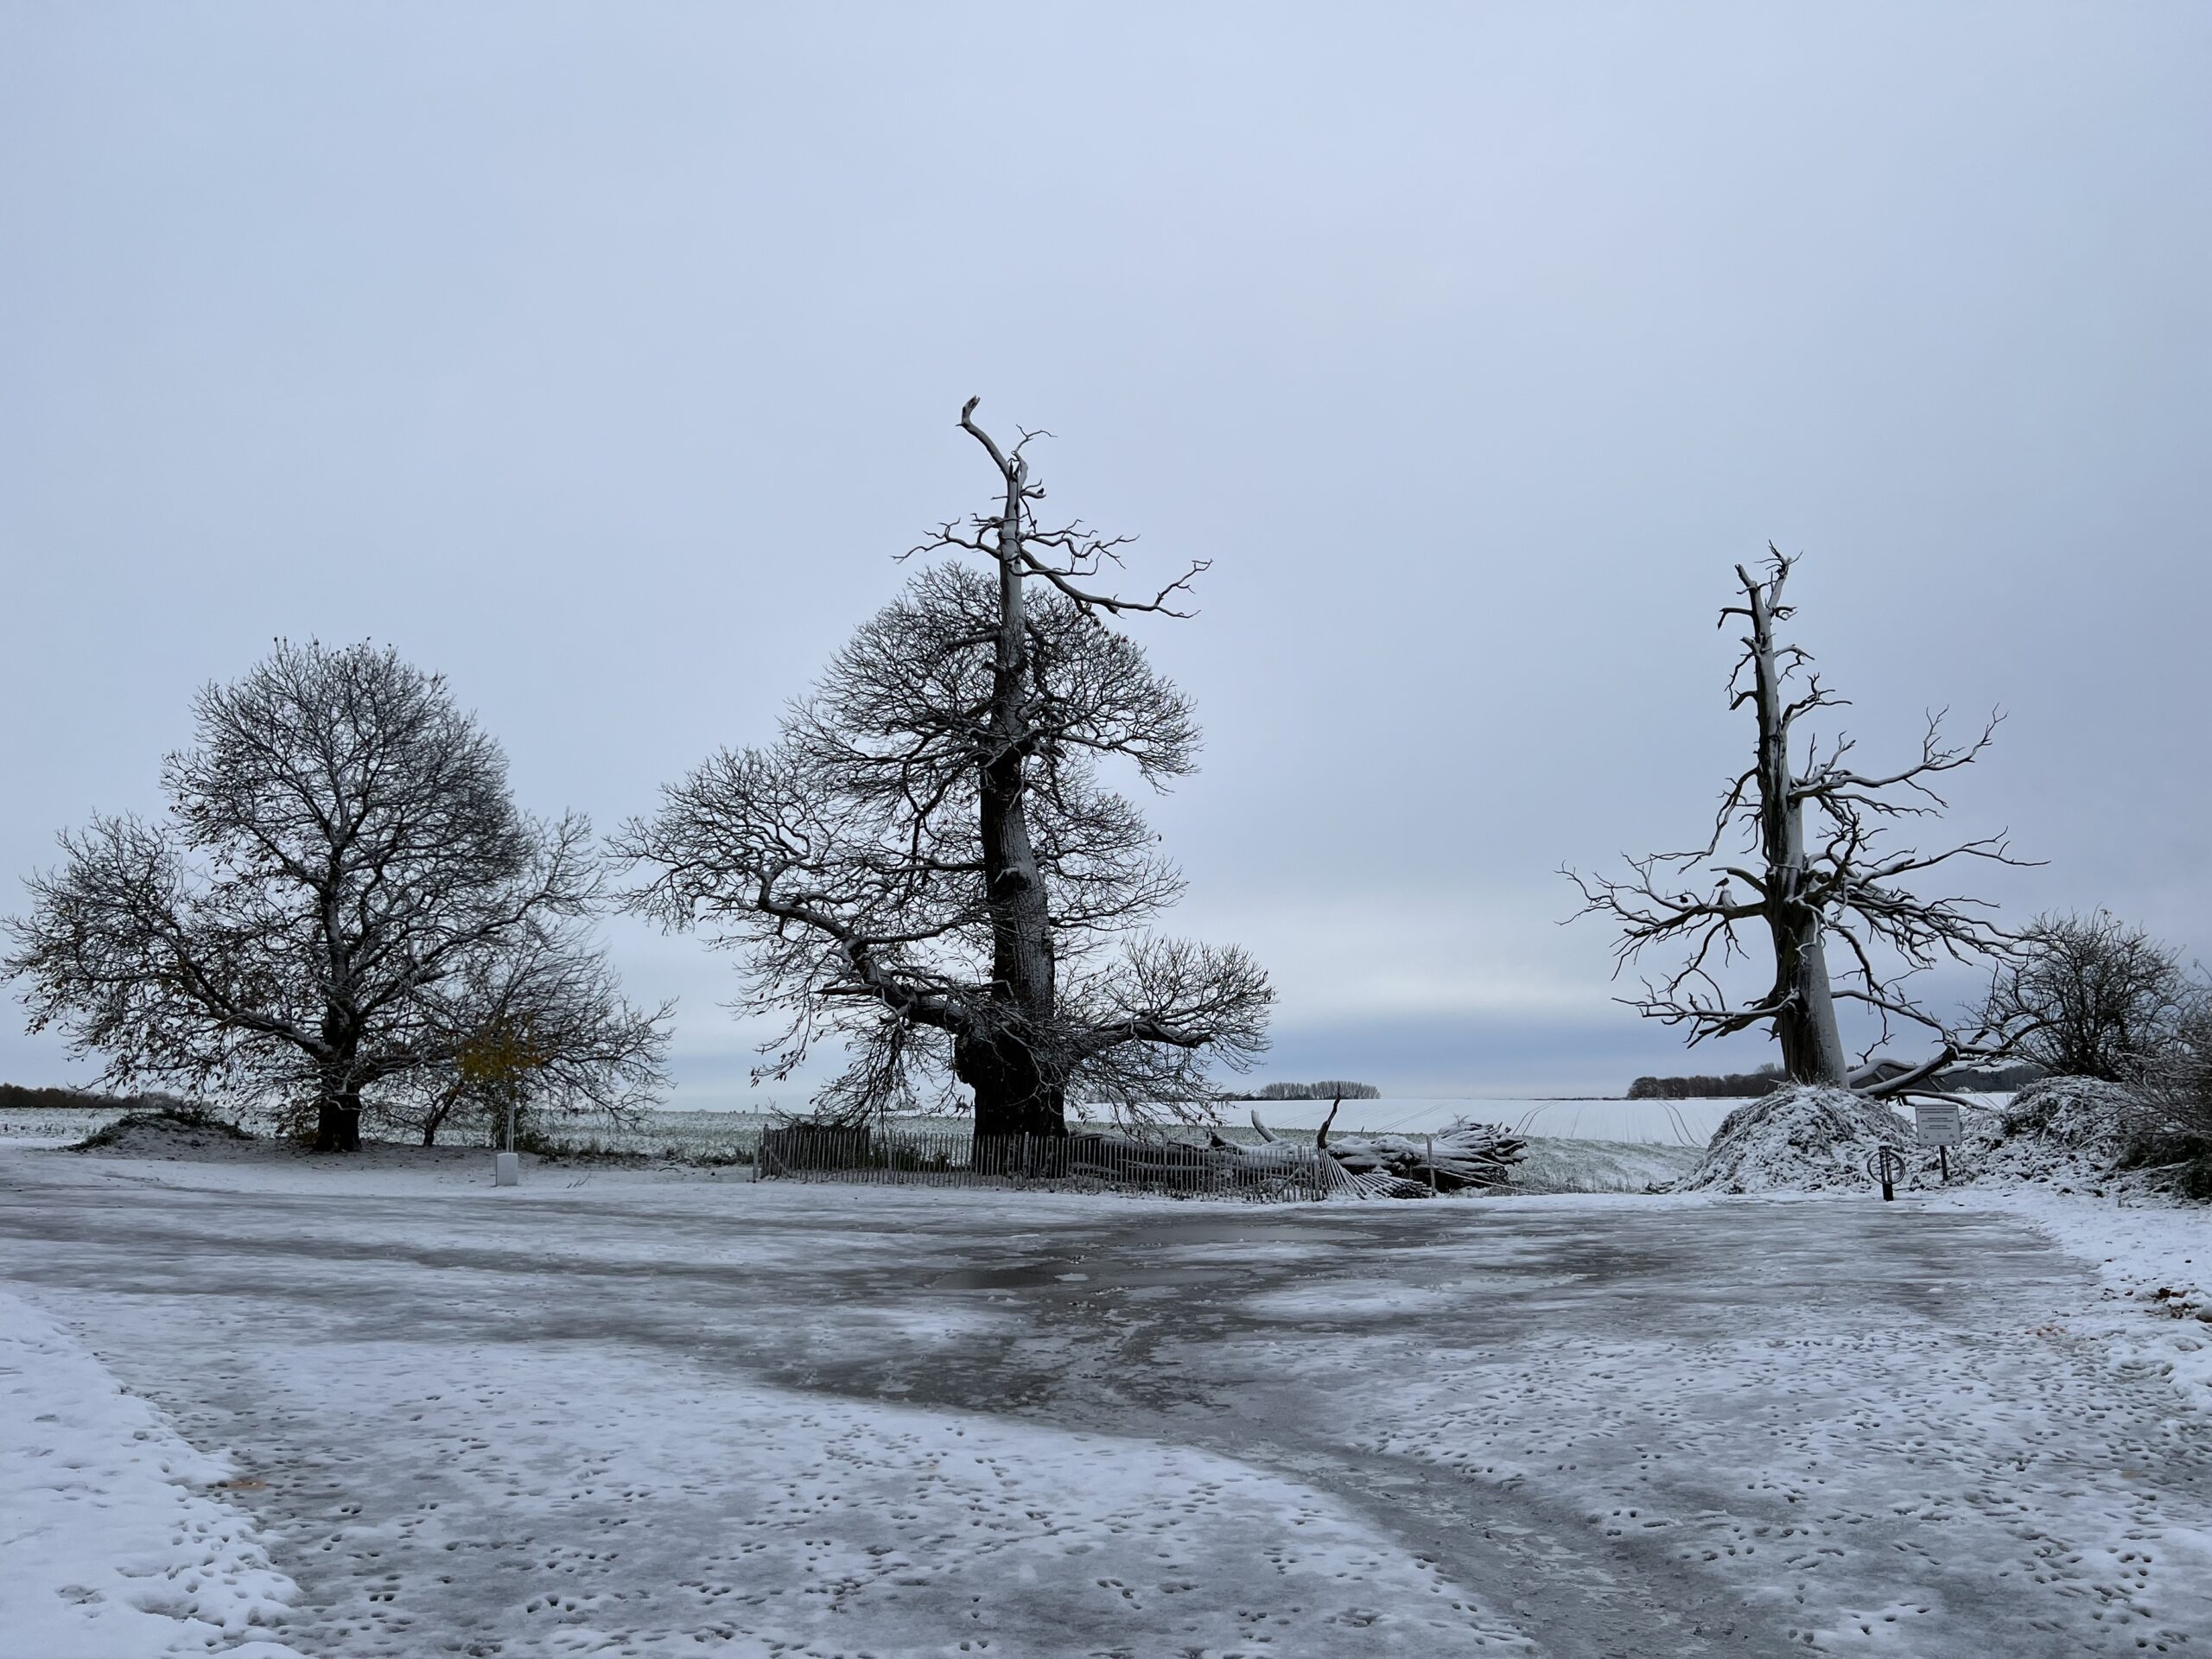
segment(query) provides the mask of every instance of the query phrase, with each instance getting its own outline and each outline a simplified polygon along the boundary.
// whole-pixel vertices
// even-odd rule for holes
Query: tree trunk
[[[1027,1034],[1050,1031],[1056,1011],[1056,966],[1048,894],[1034,852],[1027,820],[1026,746],[1030,735],[1023,709],[1028,653],[1020,550],[1021,468],[1009,470],[1005,507],[999,525],[1000,612],[990,724],[995,749],[981,767],[979,808],[986,896],[993,938],[991,1001],[1003,1011],[990,1030],[960,1033],[955,1043],[955,1073],[976,1092],[976,1134],[1065,1135],[1065,1077],[1051,1053],[1040,1053]]]
[[[355,1153],[360,1149],[359,1127],[362,1107],[358,1087],[340,1087],[334,1091],[327,1089],[319,1095],[317,1127],[314,1150],[319,1153]]]
[[[319,1153],[351,1153],[359,1151],[360,1084],[354,1074],[355,1051],[353,1046],[344,1039],[341,1028],[334,1030],[335,1021],[326,1022],[326,1039],[338,1050],[334,1057],[321,1064],[318,1075],[317,1124],[314,1150]]]
[[[1796,797],[1789,751],[1790,719],[1772,632],[1773,620],[1764,589],[1746,574],[1745,580],[1752,620],[1753,699],[1760,732],[1755,779],[1758,796],[1765,890],[1763,905],[1775,953],[1776,975],[1770,999],[1786,1072],[1794,1082],[1847,1084],[1850,1067],[1840,1033],[1822,942],[1822,917],[1802,895],[1807,870],[1802,801]]]
[[[1851,1067],[1840,1037],[1817,915],[1801,918],[1795,930],[1779,926],[1775,930],[1777,964],[1777,989],[1786,989],[1787,998],[1774,1024],[1785,1071],[1791,1081],[1846,1086]]]
[[[1064,1087],[1047,1064],[1016,1035],[1002,1033],[994,1038],[960,1036],[955,1039],[953,1064],[956,1075],[972,1090],[975,1098],[975,1134],[978,1138],[1016,1134],[1058,1138],[1066,1135]]]

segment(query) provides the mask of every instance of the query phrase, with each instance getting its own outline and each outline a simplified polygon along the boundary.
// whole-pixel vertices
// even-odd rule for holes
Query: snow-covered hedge
[[[1981,1125],[1961,1150],[1960,1165],[1968,1179],[2082,1184],[2107,1174],[2120,1162],[2139,1108],[2135,1095],[2122,1085],[2089,1077],[2056,1077],[2037,1081],[2020,1091],[1996,1122]]]
[[[1933,1154],[1920,1148],[1913,1122],[1884,1102],[1866,1099],[1840,1088],[1791,1084],[1738,1109],[1723,1121],[1695,1171],[1675,1184],[1674,1190],[1744,1192],[1868,1189],[1868,1160],[1885,1142],[1909,1154],[1910,1167],[1897,1185],[1914,1189],[1934,1185],[1938,1175]],[[2139,1126],[2142,1106],[2134,1092],[2116,1084],[2083,1077],[2053,1077],[2031,1084],[2000,1113],[1969,1108],[1965,1115],[1966,1140],[1949,1156],[1952,1182],[2009,1185],[2023,1182],[2088,1186],[2112,1175]]]

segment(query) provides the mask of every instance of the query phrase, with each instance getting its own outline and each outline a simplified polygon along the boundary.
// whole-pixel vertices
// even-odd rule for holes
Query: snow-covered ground
[[[2155,1310],[2202,1305],[2212,1220],[2030,1192],[1795,1201],[1586,1197],[1264,1209],[1093,1198],[771,1185],[537,1168],[523,1189],[489,1188],[481,1161],[147,1161],[0,1149],[0,1280],[43,1319],[5,1381],[160,1414],[93,1430],[92,1463],[136,1515],[211,1504],[270,1637],[319,1659],[425,1654],[1038,1655],[1680,1655],[1879,1651],[1934,1658],[2199,1650],[2212,1628],[2212,1409],[2197,1363],[2212,1326]],[[189,1442],[167,1473],[128,1461],[140,1430]],[[36,1412],[11,1459],[65,1441]],[[176,1620],[178,1653],[222,1646]]]
[[[35,1659],[132,1659],[219,1649],[243,1659],[300,1659],[293,1649],[261,1638],[260,1628],[283,1615],[296,1587],[269,1565],[250,1516],[223,1499],[219,1487],[233,1475],[228,1462],[188,1446],[145,1401],[124,1393],[109,1373],[48,1317],[16,1297],[0,1291],[0,1650]]]
[[[1943,1196],[1931,1200],[1955,1209],[1996,1210],[2016,1216],[2097,1270],[2101,1288],[2095,1301],[2081,1306],[2069,1319],[2072,1332],[2100,1340],[2116,1369],[2145,1369],[2166,1377],[2198,1411],[2202,1423],[2212,1424],[2212,1208],[2177,1209],[2133,1201],[2116,1182],[2109,1198],[2028,1185]]]

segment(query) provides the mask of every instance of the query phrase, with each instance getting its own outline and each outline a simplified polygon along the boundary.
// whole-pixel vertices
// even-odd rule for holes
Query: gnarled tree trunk
[[[336,1077],[327,1074],[317,1093],[317,1124],[313,1149],[319,1153],[352,1153],[360,1149],[361,1093],[359,1085],[347,1079],[341,1071]]]
[[[1018,1033],[1001,1033],[988,1036],[963,1034],[955,1037],[953,1058],[954,1074],[974,1092],[976,1136],[982,1138],[1014,1135],[1058,1136],[1066,1135],[1064,1079]]]

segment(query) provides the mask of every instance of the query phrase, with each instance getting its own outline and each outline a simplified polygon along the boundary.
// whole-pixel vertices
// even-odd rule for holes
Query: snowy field
[[[2212,1281],[2212,1219],[2030,1192],[1977,1192],[1902,1201],[1587,1198],[1262,1208],[1077,1197],[792,1186],[539,1167],[521,1190],[486,1187],[480,1160],[149,1162],[0,1147],[0,1479],[7,1542],[0,1643],[35,1630],[41,1659],[240,1651],[262,1658],[436,1655],[1192,1656],[1886,1654],[1935,1658],[2206,1651],[2212,1626],[2212,1329],[2192,1318]]]
[[[1527,1135],[1624,1143],[1702,1147],[1738,1100],[1652,1101],[1463,1098],[1346,1101],[1337,1116],[1338,1128],[1419,1134],[1440,1130],[1460,1117],[1506,1125]],[[636,1125],[614,1131],[590,1123],[562,1132],[567,1141],[616,1150],[680,1158],[712,1158],[749,1154],[761,1128],[777,1121],[767,1112],[658,1110],[643,1114]],[[52,1145],[73,1143],[123,1115],[114,1109],[74,1108],[0,1111],[0,1142],[35,1141]],[[1271,1129],[1294,1138],[1310,1135],[1327,1110],[1327,1102],[1232,1103],[1222,1108],[1223,1126],[1233,1138],[1256,1139],[1248,1124],[1255,1106]],[[964,1119],[916,1120],[917,1128],[964,1128]]]

